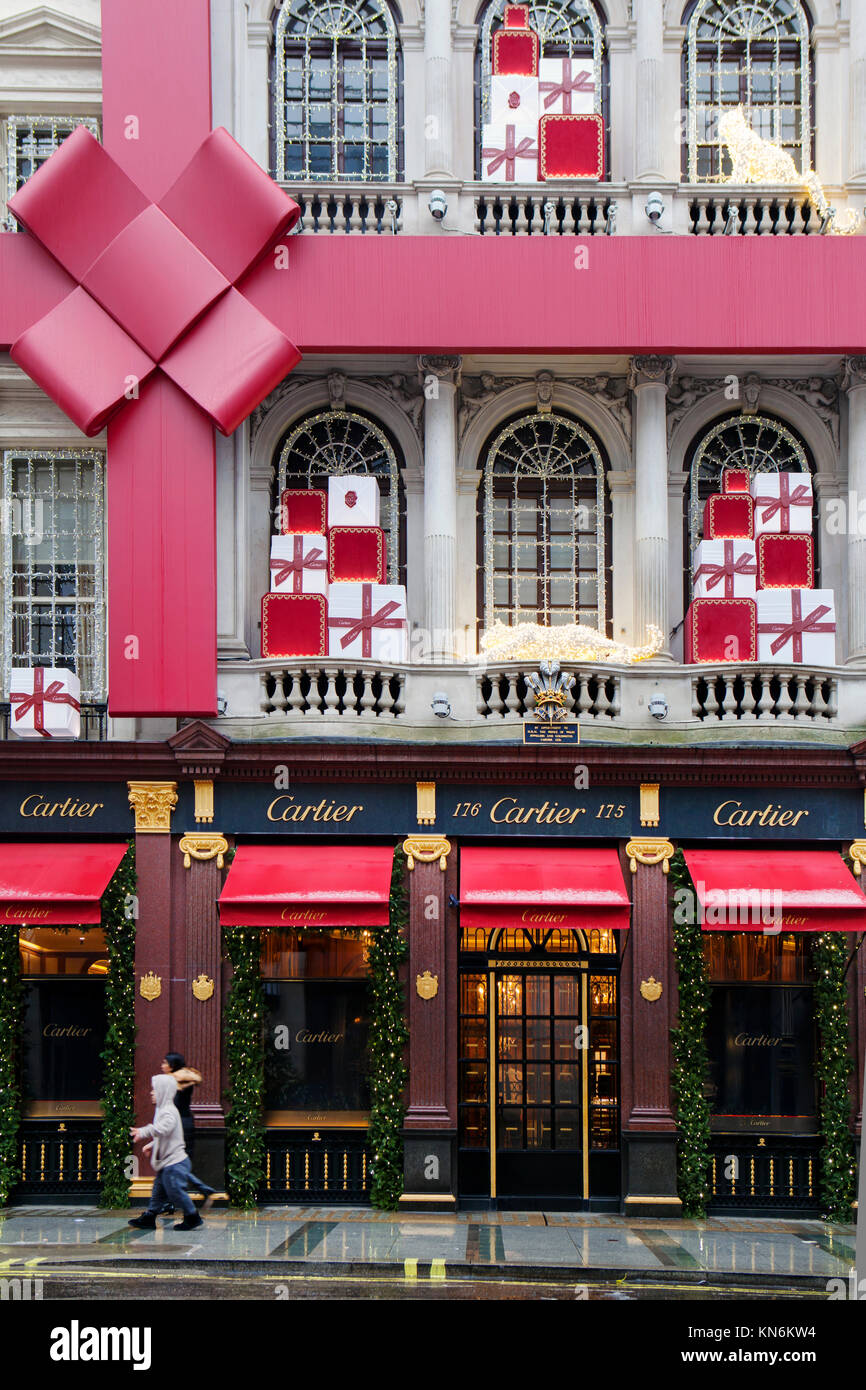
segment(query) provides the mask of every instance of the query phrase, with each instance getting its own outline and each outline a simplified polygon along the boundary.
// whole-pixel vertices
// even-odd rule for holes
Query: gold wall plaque
[[[447,839],[441,836],[410,836],[403,843],[403,849],[407,856],[408,866],[410,871],[414,869],[416,859],[420,862],[433,862],[438,858],[440,870],[445,871],[447,858],[451,848],[451,844]]]
[[[657,1001],[663,992],[663,985],[651,975],[648,980],[642,980],[640,984],[640,992],[643,998],[649,1002],[653,1002]]]
[[[640,787],[639,809],[641,826],[654,827],[659,825],[659,800],[660,784],[642,783]]]
[[[212,823],[214,818],[214,785],[211,779],[196,780],[194,782],[194,812],[196,823]]]
[[[170,833],[171,825],[171,813],[178,801],[176,782],[144,782],[132,781],[127,783],[129,792],[128,799],[134,810],[136,833]]]
[[[203,1002],[211,998],[214,992],[214,980],[202,973],[192,983],[192,992],[197,999]]]
[[[645,865],[655,865],[662,863],[664,873],[668,874],[668,860],[674,855],[674,848],[670,840],[663,838],[646,838],[628,840],[624,851],[629,856],[631,873],[635,873],[638,862]]]
[[[416,990],[419,996],[425,1000],[429,1000],[435,997],[438,992],[439,984],[439,980],[438,975],[433,975],[429,970],[425,970],[423,973],[416,976]]]
[[[191,832],[182,836],[179,842],[179,848],[184,856],[184,868],[190,868],[192,859],[199,861],[208,861],[216,857],[218,869],[222,869],[224,864],[224,856],[229,847],[225,836],[216,832]]]
[[[416,782],[416,812],[418,825],[434,825],[436,818],[436,782]]]
[[[139,988],[140,995],[149,1002],[156,1000],[161,994],[161,977],[157,976],[152,970],[141,977]]]
[[[866,840],[855,840],[851,845],[848,852],[853,864],[853,871],[855,875],[860,876],[862,866],[866,861]]]

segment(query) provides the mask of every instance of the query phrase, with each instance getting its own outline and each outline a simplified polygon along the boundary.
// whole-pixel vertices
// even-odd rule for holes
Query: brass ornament
[[[171,825],[171,813],[178,801],[176,782],[144,782],[132,781],[127,783],[129,795],[128,799],[134,810],[136,833],[170,833]]]
[[[855,840],[850,847],[848,853],[853,863],[853,871],[856,876],[860,876],[862,865],[866,863],[866,840]]]
[[[640,992],[643,998],[649,1002],[654,1002],[658,1000],[663,992],[663,985],[651,975],[648,980],[642,980],[640,984]]]
[[[194,779],[194,815],[197,823],[212,823],[214,818],[214,785],[212,779]]]
[[[203,1002],[211,998],[214,992],[214,980],[202,973],[192,983],[192,991],[196,999]]]
[[[420,782],[416,783],[416,812],[418,825],[434,825],[436,818],[436,782]]]
[[[184,868],[190,868],[192,859],[199,861],[208,861],[216,857],[218,869],[222,869],[224,864],[224,856],[229,847],[228,842],[223,834],[216,832],[191,832],[182,836],[179,842],[179,848],[184,856]]]
[[[656,827],[659,823],[659,795],[660,787],[658,783],[640,783],[639,813],[641,826]]]
[[[410,836],[403,843],[402,849],[407,856],[408,867],[410,871],[414,869],[416,861],[428,863],[438,859],[440,870],[445,871],[447,858],[451,848],[451,844],[447,839],[441,836]]]
[[[142,997],[149,1002],[152,1002],[161,996],[161,978],[151,970],[141,977],[139,987],[139,992]]]
[[[673,857],[674,848],[670,840],[663,838],[643,838],[629,840],[626,845],[625,852],[629,856],[630,870],[634,875],[638,863],[651,866],[662,863],[664,873],[668,874],[668,861]]]
[[[429,970],[425,970],[423,973],[416,976],[416,991],[421,998],[428,1001],[435,997],[438,992],[439,984],[439,980],[438,975],[433,975]]]

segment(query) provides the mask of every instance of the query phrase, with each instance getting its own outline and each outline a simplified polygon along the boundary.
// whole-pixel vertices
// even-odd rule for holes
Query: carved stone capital
[[[183,835],[179,842],[179,848],[184,856],[184,868],[190,868],[192,859],[199,861],[208,861],[216,857],[218,869],[222,869],[224,862],[224,854],[229,850],[228,842],[223,834],[216,832],[196,832]]]
[[[130,781],[128,785],[128,799],[134,811],[136,833],[154,833],[169,834],[171,829],[171,813],[178,801],[176,782],[146,782]]]
[[[860,387],[866,386],[866,356],[849,356],[844,359],[842,370],[842,389],[846,391]]]
[[[407,856],[407,860],[410,871],[414,869],[416,860],[420,862],[431,863],[438,859],[440,869],[444,872],[447,861],[447,857],[451,850],[451,843],[444,836],[410,836],[403,843],[403,849]]]
[[[674,854],[674,847],[670,840],[665,838],[647,837],[648,838],[632,839],[627,842],[625,852],[629,856],[631,873],[635,874],[638,863],[650,866],[662,863],[664,873],[668,874],[668,862]]]
[[[643,386],[652,384],[663,385],[669,387],[673,379],[675,368],[673,357],[654,355],[632,357],[630,362],[629,377],[629,387],[633,391]]]
[[[419,375],[423,381],[432,376],[437,378],[441,383],[455,386],[459,385],[462,366],[462,356],[419,356],[418,361]]]

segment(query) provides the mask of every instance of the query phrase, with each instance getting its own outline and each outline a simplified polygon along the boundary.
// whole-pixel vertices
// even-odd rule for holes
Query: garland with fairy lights
[[[673,922],[673,944],[678,976],[678,1025],[671,1030],[673,1056],[672,1087],[675,1096],[679,1137],[677,1152],[678,1188],[684,1217],[705,1218],[709,1187],[709,1172],[711,1157],[710,1107],[704,1092],[709,1063],[706,1041],[706,1025],[710,999],[710,989],[704,956],[701,930],[696,911],[684,914],[689,920],[681,923],[675,910]],[[682,850],[678,849],[669,864],[669,878],[673,889],[686,889],[695,895]]]
[[[20,1167],[18,1155],[18,1133],[21,1115],[20,1056],[20,1028],[22,988],[20,981],[20,962],[17,926],[0,927],[0,1208],[6,1204],[11,1190],[20,1178]]]
[[[225,1042],[229,1073],[228,1109],[226,1117],[226,1187],[232,1204],[243,1209],[254,1208],[264,1172],[265,1140],[262,1119],[264,1080],[264,1040],[263,1035],[264,995],[261,977],[261,933],[242,926],[222,928],[225,948],[233,970],[231,988],[225,1007]]]
[[[101,913],[109,964],[105,985],[106,1031],[104,1047],[100,1055],[104,1065],[101,1097],[103,1114],[102,1133],[102,1190],[99,1201],[101,1207],[124,1208],[129,1204],[129,1184],[130,1131],[135,1119],[135,992],[136,878],[134,846],[131,842],[103,896]]]
[[[849,1081],[853,1068],[849,1047],[849,1011],[845,977],[849,947],[845,933],[822,933],[815,939],[813,957],[816,976],[815,991],[815,1014],[819,1040],[815,1070],[820,1085],[821,1193],[824,1220],[843,1223],[852,1221],[856,1168],[853,1141],[850,1130],[850,1102]]]

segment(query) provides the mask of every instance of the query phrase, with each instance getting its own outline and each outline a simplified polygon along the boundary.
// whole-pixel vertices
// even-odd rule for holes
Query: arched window
[[[285,488],[316,488],[327,491],[329,476],[363,473],[376,475],[380,493],[380,524],[385,533],[387,552],[387,583],[405,584],[405,501],[400,474],[402,462],[393,443],[379,425],[367,417],[351,411],[327,410],[308,417],[293,426],[281,444],[277,458],[272,515],[275,522],[279,516],[279,496]]]
[[[810,40],[808,15],[799,0],[698,0],[687,19],[684,72],[684,105],[688,112],[687,141],[684,154],[685,174],[690,182],[715,182],[729,175],[732,166],[718,127],[724,112],[742,105],[752,131],[786,149],[800,172],[808,171],[812,161]]]
[[[509,625],[527,621],[547,626],[580,623],[606,633],[609,542],[605,466],[599,444],[585,427],[567,416],[551,413],[524,415],[507,424],[489,441],[484,461],[479,514],[479,623],[481,630],[499,620]]]
[[[609,79],[607,55],[604,38],[605,20],[592,0],[529,0],[529,24],[539,35],[539,53],[541,58],[576,57],[592,60],[595,78],[596,108],[604,117],[607,134],[606,169],[610,169],[609,146]],[[481,176],[481,141],[483,123],[490,120],[490,79],[492,71],[492,34],[502,26],[505,0],[493,0],[479,16],[479,35],[476,59],[476,178]]]
[[[386,0],[286,0],[276,22],[273,86],[274,112],[274,177],[279,181],[396,181],[400,176],[399,122],[400,54],[395,18]]]
[[[780,421],[766,416],[738,414],[721,419],[711,426],[693,443],[691,460],[688,466],[688,501],[686,511],[685,565],[685,606],[691,601],[693,556],[702,535],[704,504],[709,495],[720,492],[722,469],[726,467],[746,469],[752,474],[772,472],[811,472],[810,459],[804,442],[791,428]],[[816,587],[819,556],[815,553]],[[813,533],[816,537],[819,529],[813,523]]]

